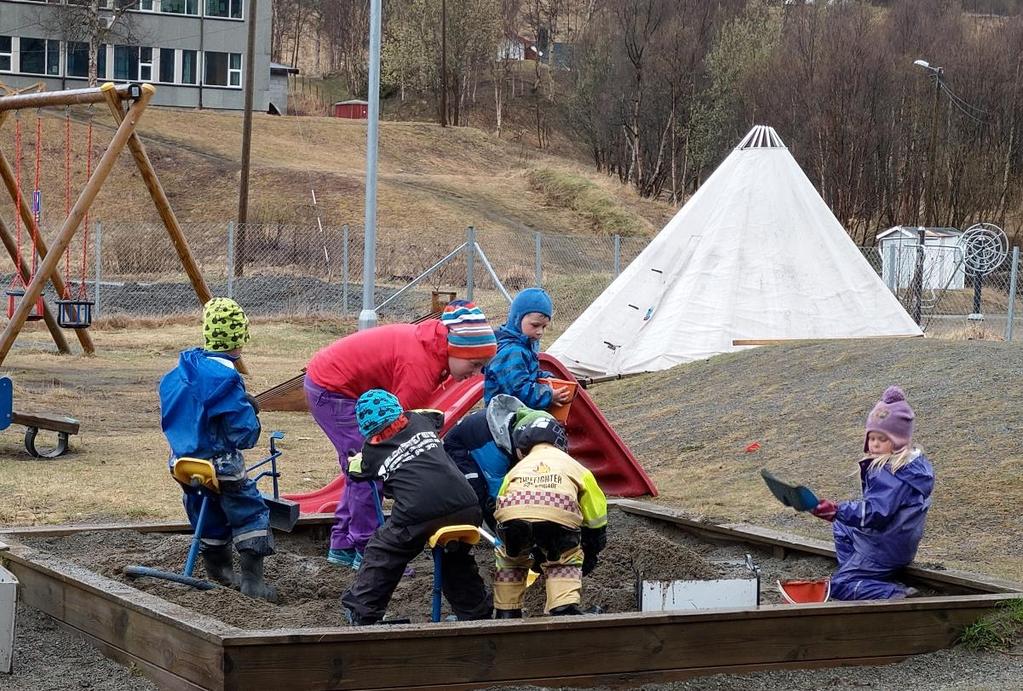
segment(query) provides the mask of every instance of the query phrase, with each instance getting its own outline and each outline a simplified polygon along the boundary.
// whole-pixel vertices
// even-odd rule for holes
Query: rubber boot
[[[494,618],[499,620],[502,619],[522,619],[522,609],[495,609],[495,614]]]
[[[240,580],[233,570],[232,551],[230,544],[221,546],[204,546],[201,552],[204,566],[208,577],[215,582],[227,587],[237,588],[240,584]]]
[[[242,593],[251,597],[263,599],[272,602],[277,601],[277,594],[275,589],[264,581],[264,556],[254,554],[250,552],[240,552],[241,588]]]
[[[577,604],[567,604],[552,609],[549,614],[552,616],[576,615],[580,615],[584,614]]]

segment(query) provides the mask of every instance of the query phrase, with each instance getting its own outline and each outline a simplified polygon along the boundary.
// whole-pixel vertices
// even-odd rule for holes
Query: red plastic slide
[[[657,494],[656,488],[628,447],[615,431],[585,390],[579,387],[569,413],[567,431],[570,442],[569,454],[592,471],[605,493],[617,496],[631,497]],[[441,433],[445,433],[464,416],[482,399],[484,383],[482,375],[460,382],[449,379],[434,392],[427,408],[444,411],[445,421]],[[309,493],[282,495],[299,504],[302,513],[333,512],[344,486],[344,476],[340,475],[324,487]],[[551,372],[560,379],[575,380],[568,369],[552,356],[540,354],[541,367]]]

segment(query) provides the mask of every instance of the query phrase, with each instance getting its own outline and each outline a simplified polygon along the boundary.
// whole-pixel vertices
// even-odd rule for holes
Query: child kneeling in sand
[[[545,575],[547,593],[545,611],[552,615],[576,615],[585,613],[580,609],[582,578],[596,567],[598,554],[606,545],[607,506],[605,496],[591,472],[566,454],[568,444],[564,429],[549,413],[524,408],[512,432],[512,441],[519,461],[508,472],[498,492],[496,518],[502,544],[496,551],[496,572],[494,580],[495,618],[500,619],[521,618],[528,573],[534,562],[540,562]]]
[[[900,387],[891,386],[867,417],[864,452],[868,455],[858,463],[863,495],[861,499],[837,503],[823,499],[812,513],[816,516],[832,522],[837,558],[839,566],[831,580],[831,595],[838,600],[894,599],[914,595],[916,591],[895,581],[894,577],[899,570],[912,562],[923,534],[934,481],[934,473],[928,458],[911,444],[915,416]]]

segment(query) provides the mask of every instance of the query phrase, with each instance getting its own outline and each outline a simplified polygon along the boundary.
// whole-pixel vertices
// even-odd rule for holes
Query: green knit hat
[[[203,314],[203,330],[206,350],[220,352],[230,351],[242,346],[250,340],[248,325],[248,320],[244,312],[237,302],[230,298],[220,297],[212,299],[205,304]]]

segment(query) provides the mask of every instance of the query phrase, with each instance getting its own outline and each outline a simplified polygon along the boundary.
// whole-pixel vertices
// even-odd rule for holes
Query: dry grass
[[[472,127],[442,127],[422,122],[383,122],[380,131],[380,175],[378,219],[379,227],[414,231],[427,241],[447,244],[471,223],[493,237],[537,229],[560,232],[592,232],[593,220],[587,214],[564,208],[552,214],[542,194],[533,190],[524,175],[540,161],[545,168],[570,170],[601,185],[611,197],[620,195],[630,213],[639,217],[643,228],[659,228],[672,210],[664,204],[638,199],[627,190],[565,158],[541,155]],[[324,225],[359,224],[362,218],[366,137],[365,122],[332,118],[260,115],[254,118],[250,204],[250,219],[262,222],[283,221],[302,224],[314,222],[309,190],[315,188]],[[184,222],[226,222],[235,216],[242,119],[234,113],[150,108],[138,127],[179,218]],[[130,158],[123,155],[96,202],[94,218],[118,222],[159,220]],[[50,234],[62,217],[64,193],[64,121],[55,112],[44,118],[43,172],[44,226]],[[73,123],[75,190],[84,182],[85,124]],[[25,132],[25,187],[30,188],[34,147],[34,113],[21,115]],[[112,133],[108,119],[98,112],[95,118],[96,152],[103,150]],[[14,127],[9,121],[0,131],[0,147],[12,157]],[[7,206],[0,206],[6,221],[11,219]],[[75,114],[84,119],[86,110]]]
[[[181,518],[180,493],[166,472],[167,447],[160,429],[156,387],[160,376],[175,365],[177,352],[196,343],[196,323],[173,323],[169,319],[157,325],[144,324],[92,332],[99,352],[96,357],[54,355],[46,332],[34,327],[22,336],[4,364],[3,373],[15,381],[15,408],[24,412],[69,414],[81,420],[81,432],[72,442],[73,453],[52,462],[30,459],[21,445],[21,427],[13,426],[0,436],[0,523],[24,524],[103,520]],[[253,328],[254,340],[244,357],[252,374],[247,384],[254,393],[298,373],[315,350],[352,329],[351,325],[325,322],[301,325],[256,323]],[[267,413],[262,415],[264,430],[281,429],[287,432],[281,464],[286,491],[306,491],[321,486],[336,474],[336,459],[332,447],[307,414]]]

